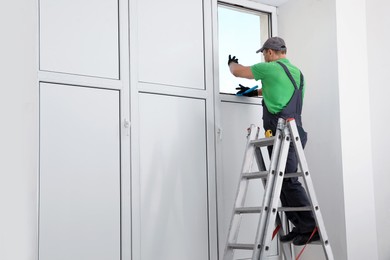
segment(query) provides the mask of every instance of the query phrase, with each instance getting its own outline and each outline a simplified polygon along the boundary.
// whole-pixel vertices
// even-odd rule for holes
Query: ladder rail
[[[268,150],[266,151],[266,155],[264,156],[263,153],[259,147],[258,146],[255,150],[256,156],[256,160],[258,167],[261,172],[267,171],[267,168],[264,161],[264,157],[267,157],[269,160]],[[284,260],[292,260],[292,254],[293,256],[291,245],[283,243],[278,242],[280,246],[281,243],[282,249],[282,253],[284,257]],[[279,232],[278,230],[279,235],[286,235],[286,233],[283,227],[283,224],[282,219],[280,214],[278,213],[276,217],[276,225],[280,226]],[[262,183],[265,191],[266,182],[266,179],[262,179]]]
[[[263,240],[263,246],[261,247],[260,258],[257,259],[265,259],[271,247],[273,228],[276,220],[276,216],[278,212],[278,206],[280,198],[280,193],[283,182],[284,176],[284,171],[287,160],[288,152],[290,144],[290,137],[285,135],[284,135],[281,143],[281,147],[278,156],[278,162],[275,174],[275,178],[271,192],[270,206],[270,210],[268,212],[267,221],[264,233]]]
[[[295,120],[291,120],[287,122],[287,124],[292,138],[291,138],[297,154],[298,162],[302,172],[303,172],[302,177],[304,181],[305,187],[307,190],[307,194],[313,210],[312,211],[318,228],[322,243],[325,254],[328,260],[332,260],[334,259],[332,250],[329,242],[324,223],[320,209],[315,193],[314,186],[312,181],[311,176],[305,156],[297,128]]]
[[[278,160],[280,148],[280,144],[282,141],[282,137],[281,130],[278,128],[276,132],[274,141],[273,146],[273,150],[271,156],[271,160],[264,192],[262,205],[263,209],[264,209],[260,215],[259,222],[256,234],[254,250],[252,256],[252,260],[258,260],[260,256],[262,248],[264,237],[264,232],[266,227],[269,209],[270,209],[271,194],[273,186]]]
[[[259,129],[252,124],[248,130],[246,147],[243,162],[241,168],[241,172],[232,212],[232,216],[227,236],[227,242],[225,246],[224,255],[224,260],[233,260],[234,254],[234,249],[228,245],[237,244],[237,240],[239,232],[239,228],[241,223],[241,214],[236,214],[236,208],[243,207],[245,202],[246,194],[247,193],[249,180],[243,177],[244,173],[249,171],[253,163],[253,157],[255,147],[251,144],[251,140],[256,139],[258,135]]]

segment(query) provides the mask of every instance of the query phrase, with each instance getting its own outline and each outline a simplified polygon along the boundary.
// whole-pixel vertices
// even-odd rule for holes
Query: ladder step
[[[313,245],[317,246],[318,245],[323,246],[322,242],[320,241],[322,240],[318,240],[313,242],[311,240],[308,244],[307,242],[307,245]],[[289,242],[287,243],[293,243],[291,242],[293,241]]]
[[[260,213],[262,209],[262,207],[237,207],[239,208],[235,208],[235,213],[238,214],[247,214],[256,213]],[[278,207],[278,211],[281,212],[290,212],[307,211],[312,211],[312,210],[311,206],[306,206],[304,207]]]
[[[275,136],[273,136],[273,137],[257,139],[250,142],[250,144],[254,145],[258,147],[262,147],[269,146],[273,145],[275,140]]]
[[[267,178],[268,176],[268,171],[261,171],[259,172],[253,172],[243,173],[242,178],[249,179],[247,180],[252,179]],[[302,172],[298,172],[296,173],[288,173],[284,175],[284,178],[288,178],[299,177],[303,176],[303,174]]]
[[[249,250],[253,250],[254,246],[254,244],[246,244],[236,243],[227,244],[229,245],[227,246],[231,249],[238,249]]]
[[[297,172],[295,173],[286,173],[284,174],[284,178],[288,178],[299,177],[303,176],[303,173],[301,172]]]
[[[258,172],[255,172],[243,173],[242,177],[246,179],[254,179],[263,178],[267,178],[268,174],[268,171],[262,171]]]
[[[278,211],[289,212],[306,211],[312,211],[312,207],[310,206],[305,206],[303,207],[280,207],[279,206]]]
[[[262,207],[240,207],[235,209],[235,213],[239,214],[252,213],[260,213],[262,209]]]

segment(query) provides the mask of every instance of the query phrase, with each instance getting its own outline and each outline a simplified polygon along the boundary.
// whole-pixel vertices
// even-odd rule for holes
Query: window
[[[241,64],[248,66],[263,61],[263,56],[261,53],[257,54],[256,52],[270,35],[270,14],[266,13],[223,4],[219,4],[218,9],[218,28],[219,50],[219,79],[220,93],[231,94],[237,93],[235,89],[240,84],[250,87],[260,84],[254,80],[249,80],[235,77],[231,74],[227,65],[228,58],[228,54],[236,56]]]

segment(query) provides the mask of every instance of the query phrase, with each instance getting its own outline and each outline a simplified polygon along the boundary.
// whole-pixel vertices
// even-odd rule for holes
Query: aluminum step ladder
[[[275,135],[271,137],[258,139],[260,129],[252,125],[248,130],[247,143],[234,206],[225,249],[223,260],[234,260],[234,254],[235,250],[252,250],[252,260],[265,260],[269,255],[273,238],[277,232],[281,235],[285,234],[281,220],[281,213],[288,211],[311,211],[316,221],[316,229],[320,236],[320,241],[313,243],[321,245],[327,260],[332,260],[334,259],[319,206],[316,198],[310,174],[300,139],[295,121],[294,119],[285,120],[280,117]],[[310,202],[310,206],[304,207],[278,207],[283,179],[293,177],[302,177],[304,188],[305,188]],[[252,214],[254,213],[259,214],[259,220],[255,240],[253,244],[241,243],[237,241],[242,217],[245,214]],[[262,203],[260,207],[246,207],[245,202],[249,181],[255,179],[262,179],[264,187],[264,193]],[[298,172],[285,174],[284,169],[285,169],[289,147],[292,141],[298,160]],[[285,260],[296,259],[293,256],[290,243],[282,243],[282,252]],[[267,147],[273,146],[272,154],[267,168],[264,162],[269,153],[261,151],[261,147]],[[255,157],[259,171],[253,172],[251,168]]]

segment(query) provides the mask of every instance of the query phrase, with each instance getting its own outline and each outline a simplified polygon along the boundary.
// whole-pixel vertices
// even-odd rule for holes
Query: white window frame
[[[219,60],[219,52],[218,29],[218,8],[219,4],[229,5],[233,7],[237,7],[254,11],[262,12],[270,14],[270,30],[271,28],[270,36],[277,36],[277,11],[276,7],[263,4],[252,1],[246,0],[224,0],[222,1],[215,1],[215,5],[213,9],[213,15],[214,19],[213,24],[213,36],[214,42],[213,46],[214,54],[214,75],[215,97],[217,97],[216,103],[223,101],[241,103],[251,103],[258,104],[259,102],[258,98],[246,98],[244,102],[242,98],[230,94],[220,93],[219,84],[219,70],[220,70],[218,62]]]

